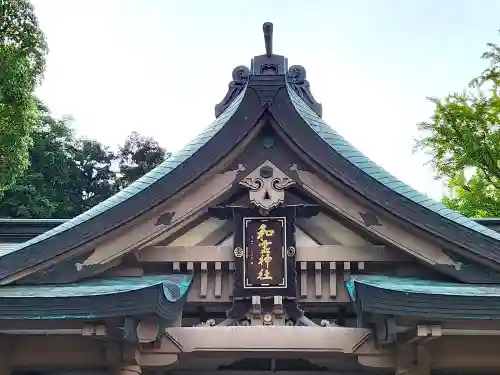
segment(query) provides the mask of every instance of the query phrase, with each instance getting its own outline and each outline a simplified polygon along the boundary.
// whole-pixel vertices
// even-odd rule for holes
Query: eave
[[[0,287],[0,321],[4,320],[29,321],[70,320],[79,319],[90,320],[106,318],[141,316],[155,316],[169,325],[179,317],[186,299],[192,280],[192,276],[176,274],[174,275],[162,275],[135,277],[126,277],[99,279],[63,285],[9,286]]]
[[[471,285],[456,283],[450,283],[412,278],[404,278],[381,276],[351,276],[346,282],[346,287],[360,314],[372,314],[390,317],[409,317],[424,320],[469,319],[496,320],[500,319],[500,287],[491,285]]]

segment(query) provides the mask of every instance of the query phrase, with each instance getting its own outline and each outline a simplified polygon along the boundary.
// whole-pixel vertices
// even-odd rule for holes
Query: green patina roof
[[[44,240],[57,234],[65,231],[99,215],[115,206],[120,204],[153,184],[170,173],[196,152],[204,145],[219,131],[220,131],[237,110],[245,94],[246,90],[242,90],[240,94],[220,116],[208,127],[180,151],[174,154],[161,164],[113,196],[100,203],[87,211],[64,223],[28,241],[21,243],[16,250],[24,248]]]
[[[172,274],[168,275],[157,275],[137,277],[121,277],[102,279],[97,279],[69,284],[35,285],[10,285],[0,287],[0,320],[43,320],[76,319],[96,319],[100,318],[148,315],[153,314],[163,319],[166,324],[172,323],[179,315],[185,302],[192,280],[192,275]]]
[[[97,279],[70,284],[37,285],[31,286],[20,285],[0,287],[0,298],[58,298],[98,296],[130,292],[159,285],[165,286],[164,291],[166,299],[171,302],[175,302],[180,298],[182,298],[188,289],[192,280],[192,276],[188,275],[177,276],[175,282],[171,276],[163,275],[151,275],[153,276],[108,278],[104,279]],[[173,284],[179,288],[179,294],[174,296],[168,286]]]
[[[415,278],[408,278],[384,276],[377,275],[371,276],[363,275],[361,276],[351,276],[345,283],[347,289],[352,299],[356,300],[356,284],[362,284],[382,289],[406,293],[457,296],[500,297],[500,286],[473,284],[464,284],[421,279]]]
[[[416,190],[392,175],[379,166],[363,154],[334,130],[307,105],[295,92],[288,84],[288,92],[293,104],[297,111],[307,124],[333,149],[358,168],[395,192],[436,213],[463,226],[500,241],[500,233],[479,224],[473,220],[445,207],[442,203],[432,199]]]

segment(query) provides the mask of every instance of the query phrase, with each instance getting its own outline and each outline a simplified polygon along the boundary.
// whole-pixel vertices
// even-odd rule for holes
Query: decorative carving
[[[287,249],[287,256],[291,257],[295,256],[296,252],[296,251],[295,247],[291,246],[290,245]]]
[[[381,225],[376,215],[371,212],[359,212],[360,215],[365,225],[370,226],[381,226]]]
[[[216,326],[216,323],[214,319],[209,319],[199,324],[195,325],[195,327],[211,327]]]
[[[311,92],[309,82],[306,78],[306,71],[304,67],[299,65],[294,65],[289,68],[287,78],[288,82],[300,98],[320,117],[322,117],[322,105],[315,100]]]
[[[229,106],[234,99],[239,95],[244,88],[247,83],[248,83],[250,71],[246,66],[241,65],[235,68],[232,73],[232,80],[228,86],[228,92],[220,103],[215,106],[215,114],[216,118],[220,116]]]
[[[271,57],[273,53],[273,24],[270,22],[266,22],[263,24],[263,28],[264,36],[266,53],[267,57]]]
[[[295,182],[268,160],[240,181],[240,184],[250,189],[249,194],[250,202],[266,212],[272,209],[283,203],[285,195],[284,189],[294,184]]]
[[[169,225],[171,222],[175,214],[175,212],[168,212],[164,213],[159,216],[155,225],[157,226],[160,225]]]
[[[264,325],[273,325],[273,315],[269,313],[265,313],[262,318],[263,324]]]
[[[251,74],[255,76],[274,75],[285,75],[287,67],[287,59],[281,55],[277,55],[273,53],[273,23],[267,22],[263,24],[265,47],[266,54],[256,56],[252,59],[251,66]]]
[[[234,252],[234,256],[237,258],[239,258],[243,257],[244,253],[244,250],[240,247],[236,247],[233,252]]]

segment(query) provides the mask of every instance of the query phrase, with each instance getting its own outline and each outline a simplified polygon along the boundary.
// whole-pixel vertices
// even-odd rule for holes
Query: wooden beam
[[[354,356],[361,345],[371,338],[371,330],[363,328],[334,327],[330,328],[316,327],[300,327],[251,325],[245,327],[239,326],[229,327],[181,327],[167,328],[165,331],[167,335],[181,346],[184,353],[224,353],[224,355],[253,355],[267,357],[271,354],[283,352],[293,355],[315,352],[320,353],[324,356],[333,353],[341,353]],[[373,354],[379,354],[382,350],[376,349]],[[143,349],[143,354],[150,351]],[[263,341],[262,337],[267,337]]]
[[[296,259],[303,262],[376,262],[399,261],[409,261],[411,258],[404,253],[393,250],[381,245],[352,246],[336,245],[323,245],[319,246],[314,246],[298,247]],[[177,262],[227,262],[233,260],[233,248],[230,246],[154,246],[141,250],[138,254],[139,262],[152,263]]]
[[[324,245],[341,245],[341,242],[336,239],[323,228],[315,224],[309,219],[297,219],[297,226],[301,229],[310,237],[319,244]]]

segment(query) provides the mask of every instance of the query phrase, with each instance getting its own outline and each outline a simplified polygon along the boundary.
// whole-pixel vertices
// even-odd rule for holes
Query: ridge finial
[[[273,24],[270,22],[265,22],[263,25],[264,38],[265,44],[266,53],[267,57],[271,57],[273,53]]]

